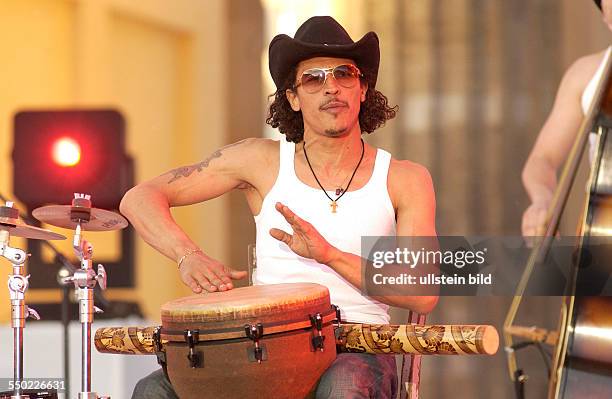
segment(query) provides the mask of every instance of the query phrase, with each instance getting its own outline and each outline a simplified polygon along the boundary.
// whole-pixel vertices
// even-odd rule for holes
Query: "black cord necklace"
[[[332,213],[336,213],[338,208],[337,202],[348,190],[353,179],[363,159],[364,155],[364,142],[361,138],[361,144],[362,148],[361,155],[359,161],[350,178],[345,189],[340,188],[336,190],[337,197],[334,199],[331,198],[320,182],[315,173],[310,162],[305,148],[307,143],[304,140],[303,150],[306,160],[311,171],[316,181],[328,199],[331,201],[330,206]]]

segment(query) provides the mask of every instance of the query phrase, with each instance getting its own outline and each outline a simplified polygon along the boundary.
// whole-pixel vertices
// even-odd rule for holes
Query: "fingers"
[[[546,231],[547,215],[547,209],[540,206],[532,205],[527,209],[523,215],[521,227],[522,233],[524,237],[536,236],[540,236],[544,235]]]
[[[201,286],[199,284],[195,279],[190,276],[186,275],[183,280],[184,282],[192,291],[193,292],[197,294],[201,292],[202,290]]]
[[[284,231],[276,228],[272,228],[271,230],[270,228],[269,234],[274,238],[288,245],[290,245],[292,238],[292,236]]]
[[[194,293],[199,293],[203,290],[207,292],[226,291],[234,288],[232,280],[244,279],[247,275],[247,271],[237,271],[225,266],[219,262],[204,256],[199,257],[194,257],[183,264],[180,270],[181,276],[185,284],[190,287]]]
[[[213,292],[217,291],[217,287],[211,283],[208,277],[203,273],[199,271],[197,271],[193,273],[192,277],[195,279],[202,289],[208,292]]]
[[[205,269],[204,273],[208,280],[211,286],[212,290],[213,291],[208,291],[211,292],[224,290],[226,289],[225,285],[219,277],[214,271],[210,269]]]
[[[246,278],[248,274],[246,271],[239,271],[231,270],[229,274],[230,278],[236,280],[238,280]],[[231,285],[231,280],[229,284]]]
[[[279,202],[275,203],[275,207],[283,216],[287,222],[291,225],[294,230],[299,229],[303,229],[304,221],[298,216],[288,207]]]
[[[548,207],[540,204],[533,204],[524,212],[521,225],[521,231],[528,248],[533,248],[538,241],[537,237],[543,237],[546,233],[547,225]]]
[[[536,235],[536,228],[530,221],[528,222],[524,220],[522,226],[522,233],[523,237],[531,237]]]
[[[212,286],[213,286],[220,291],[225,291],[233,289],[232,276],[235,272],[238,276],[238,279],[246,277],[247,272],[239,272],[235,271],[228,267],[223,266],[218,269],[214,268],[209,268],[207,271],[207,276]]]

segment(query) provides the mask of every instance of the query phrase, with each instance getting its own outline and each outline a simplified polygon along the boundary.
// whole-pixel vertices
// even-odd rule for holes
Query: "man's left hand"
[[[327,242],[323,236],[308,222],[302,219],[294,213],[291,209],[279,202],[275,205],[276,210],[282,214],[293,230],[293,235],[282,230],[275,228],[270,229],[270,235],[276,239],[283,242],[295,253],[300,256],[314,260],[319,263],[329,265],[337,249]]]

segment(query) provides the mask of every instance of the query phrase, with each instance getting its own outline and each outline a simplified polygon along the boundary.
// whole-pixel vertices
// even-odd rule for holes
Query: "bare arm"
[[[128,191],[121,202],[120,210],[131,222],[139,234],[146,242],[171,259],[177,261],[186,254],[191,253],[184,259],[180,269],[181,279],[195,292],[201,292],[202,287],[208,291],[224,290],[233,288],[232,279],[244,278],[247,273],[234,271],[200,252],[199,248],[175,222],[170,212],[170,207],[192,204],[212,199],[234,189],[246,185],[252,177],[247,173],[254,168],[245,167],[248,161],[253,162],[251,155],[256,156],[257,141],[250,139],[229,145],[215,152],[200,163],[175,169],[167,173],[140,184]]]
[[[398,192],[397,217],[397,236],[435,236],[435,199],[431,178],[425,168],[409,163],[402,163],[389,178],[398,182],[394,185]],[[362,258],[357,255],[341,251],[328,243],[312,225],[295,214],[287,207],[279,203],[276,208],[292,226],[293,235],[278,229],[272,229],[270,233],[274,238],[284,242],[298,255],[312,259],[333,269],[354,286],[358,288],[362,287]],[[390,295],[373,297],[384,303],[409,309],[422,313],[428,313],[434,308],[437,301],[437,296],[413,296]],[[409,192],[404,188],[411,187]]]
[[[397,228],[397,236],[412,237],[435,237],[435,196],[432,181],[428,171],[423,167],[407,161],[394,162],[398,164],[390,170],[389,180],[394,182],[391,191],[391,196],[397,198],[396,210]],[[362,286],[361,257],[336,250],[332,255],[332,260],[327,264],[358,288]],[[410,296],[406,295],[391,295],[387,296],[374,296],[373,298],[389,305],[410,309],[419,313],[429,313],[436,305],[438,297],[429,295]]]
[[[564,161],[574,141],[583,118],[581,103],[582,94],[588,82],[594,74],[604,54],[600,53],[582,58],[577,61],[567,70],[560,84],[553,108],[538,136],[522,172],[522,180],[531,202],[530,206],[523,215],[522,232],[524,236],[530,236],[543,234],[543,226],[552,197],[557,184],[557,171]]]

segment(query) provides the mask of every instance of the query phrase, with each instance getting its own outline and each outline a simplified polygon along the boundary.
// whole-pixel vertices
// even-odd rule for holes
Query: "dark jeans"
[[[397,392],[397,376],[395,356],[391,355],[371,355],[363,354],[343,353],[338,355],[336,359],[320,379],[316,392],[316,399],[341,399],[362,398],[395,399]],[[169,381],[161,369],[138,381],[131,399],[178,399]]]

